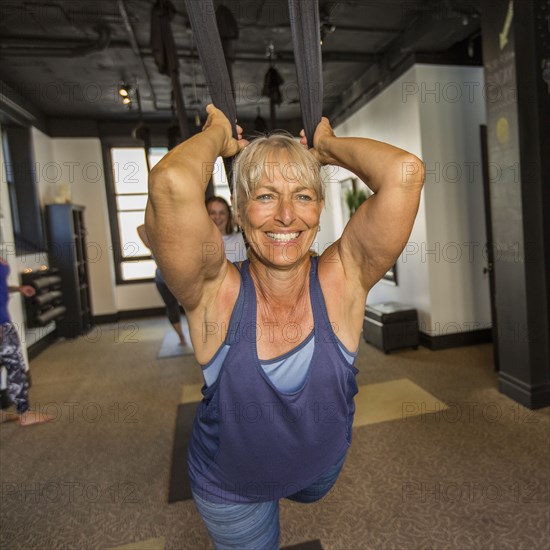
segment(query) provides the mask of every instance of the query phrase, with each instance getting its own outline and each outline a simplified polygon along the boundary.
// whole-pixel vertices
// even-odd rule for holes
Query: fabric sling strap
[[[300,102],[303,121],[308,147],[313,147],[313,138],[316,128],[322,117],[323,90],[320,25],[318,0],[289,0],[290,21],[296,68]]]
[[[323,89],[318,0],[289,0],[290,21],[294,50],[301,108],[305,132],[309,148],[313,146],[313,135],[322,115]],[[185,0],[187,10],[195,41],[212,99],[217,108],[221,109],[233,126],[233,134],[236,138],[236,107],[217,24],[212,0]]]
[[[234,97],[216,20],[215,11],[212,0],[185,0],[186,7],[199,56],[206,80],[214,105],[223,112],[232,125],[233,129],[233,137],[237,138],[236,125],[236,106]]]

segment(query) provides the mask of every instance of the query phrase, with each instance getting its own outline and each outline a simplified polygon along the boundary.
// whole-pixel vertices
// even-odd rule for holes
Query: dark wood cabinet
[[[63,304],[66,309],[63,319],[57,323],[58,335],[66,337],[76,337],[85,333],[92,327],[92,317],[90,296],[86,233],[84,217],[84,207],[71,204],[54,204],[46,206],[46,219],[48,243],[48,253],[51,266],[57,268],[62,281]]]

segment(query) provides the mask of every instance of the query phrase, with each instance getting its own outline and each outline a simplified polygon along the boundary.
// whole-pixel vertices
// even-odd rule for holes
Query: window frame
[[[153,260],[152,254],[127,258],[122,255],[122,245],[120,237],[120,225],[118,219],[118,213],[117,196],[113,174],[113,166],[111,152],[112,148],[127,148],[144,149],[143,144],[137,140],[121,139],[112,138],[108,140],[102,140],[102,151],[105,170],[105,179],[107,194],[107,198],[109,222],[111,234],[111,247],[114,261],[116,285],[128,285],[148,283],[154,281],[154,277],[134,279],[127,280],[123,278],[122,268],[122,264],[146,260]],[[158,143],[160,144],[153,144],[151,148],[167,148],[166,144]],[[147,193],[135,193],[134,195],[147,196]],[[141,210],[126,210],[124,212],[137,212]]]

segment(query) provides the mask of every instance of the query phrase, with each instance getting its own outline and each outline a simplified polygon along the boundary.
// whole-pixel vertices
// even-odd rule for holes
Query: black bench
[[[419,332],[417,311],[413,307],[395,302],[366,305],[363,329],[363,335],[366,342],[373,345],[386,353],[396,349],[411,347],[417,350],[419,343]]]

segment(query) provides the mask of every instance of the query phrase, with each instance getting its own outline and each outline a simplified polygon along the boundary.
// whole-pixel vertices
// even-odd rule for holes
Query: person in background
[[[46,422],[53,419],[49,416],[30,409],[28,395],[28,380],[25,362],[18,333],[15,325],[11,320],[8,309],[9,293],[18,292],[27,297],[32,297],[36,292],[34,288],[28,285],[16,286],[9,286],[8,281],[10,271],[9,264],[0,256],[0,364],[7,369],[8,393],[11,401],[15,404],[17,413],[2,413],[0,421],[19,419],[21,426],[27,426]]]
[[[235,232],[232,214],[230,206],[224,198],[218,196],[214,196],[206,199],[206,206],[209,216],[214,222],[221,233],[224,244],[226,258],[233,263],[243,261],[247,258],[245,243],[240,231]]]
[[[179,345],[186,348],[188,345],[184,336],[181,322],[180,311],[180,306],[178,300],[172,293],[166,284],[159,268],[157,267],[155,274],[155,284],[160,295],[165,304],[167,316],[179,339]],[[150,249],[150,247],[144,223],[137,228],[138,235],[146,246]]]

